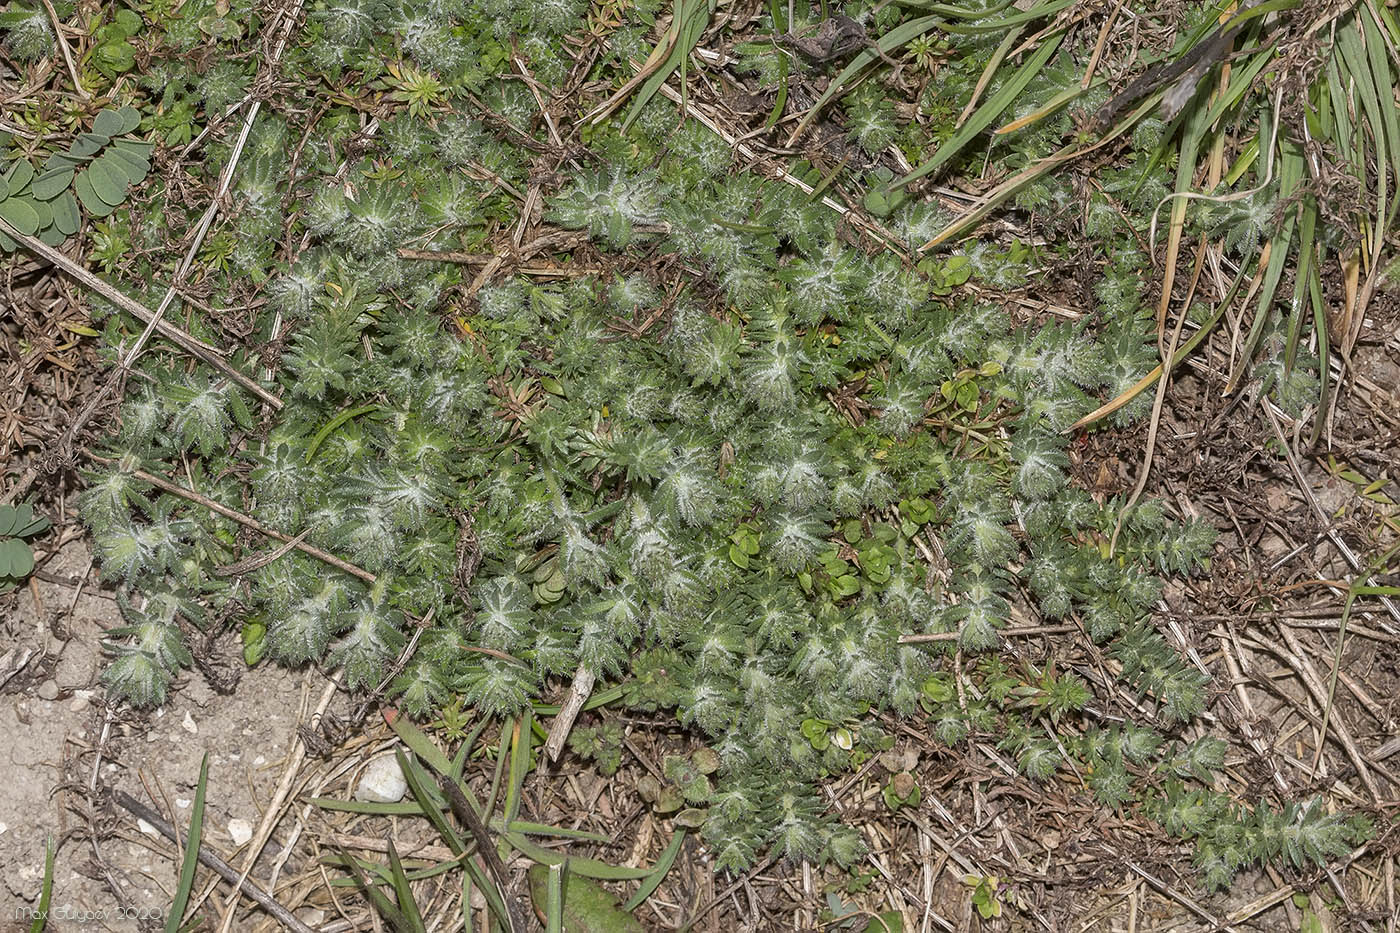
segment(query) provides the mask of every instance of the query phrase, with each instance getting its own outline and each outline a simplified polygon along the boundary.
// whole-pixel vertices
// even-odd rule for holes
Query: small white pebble
[[[357,800],[368,802],[397,802],[403,798],[407,790],[407,783],[396,759],[392,756],[382,756],[372,761],[364,771],[356,788],[354,795]]]
[[[242,846],[251,840],[253,833],[253,826],[249,821],[237,818],[229,821],[227,829],[230,837],[236,846]]]
[[[198,735],[198,728],[190,713],[186,710],[181,726],[183,729],[192,735]]]
[[[159,833],[153,826],[143,819],[138,818],[138,828],[141,832],[151,836],[158,837]]]
[[[0,835],[2,835],[8,831],[8,826],[5,822],[0,822]]]
[[[85,710],[89,706],[93,692],[89,690],[79,690],[74,692],[68,707],[71,712],[80,712]]]
[[[191,805],[191,801],[189,799],[181,798],[176,798],[175,802],[177,807],[181,809],[186,809]]]

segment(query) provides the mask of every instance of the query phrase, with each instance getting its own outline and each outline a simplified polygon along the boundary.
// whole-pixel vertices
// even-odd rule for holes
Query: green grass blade
[[[491,826],[500,831],[583,841],[606,843],[611,841],[611,837],[598,833],[517,820],[505,824],[493,819]]]
[[[1056,152],[1025,168],[993,189],[982,197],[976,207],[960,216],[918,249],[921,253],[926,251],[963,233],[978,223],[1008,199],[1028,184],[1054,169],[1103,146],[1120,136],[1134,125],[1157,104],[1160,94],[1150,96],[1131,113],[1120,121],[1099,140],[1086,146],[1066,145]]]
[[[1270,254],[1258,297],[1255,315],[1238,361],[1225,389],[1226,394],[1233,392],[1248,371],[1266,329],[1276,290],[1288,263],[1297,218],[1295,213],[1287,218],[1278,233],[1270,239]],[[1302,179],[1305,167],[1303,154],[1297,145],[1285,140],[1279,143],[1278,167],[1279,201],[1288,201]]]
[[[461,863],[475,885],[481,889],[491,912],[506,929],[510,929],[510,914],[499,890],[475,860],[469,857],[462,857]],[[471,850],[466,842],[451,825],[444,813],[425,803],[420,812],[433,826],[456,856],[468,856]],[[416,800],[425,802],[432,799],[427,789],[435,783],[413,757],[395,751],[410,791]],[[469,805],[480,815],[479,804],[465,787],[458,784],[458,788]]]
[[[563,901],[564,879],[568,864],[567,860],[559,865],[549,866],[546,887],[546,933],[563,933],[564,909]]]
[[[896,0],[897,6],[923,10],[929,13],[954,19],[976,19],[997,14],[1011,6],[1014,0],[1003,0],[998,5],[984,9],[971,9],[958,7],[929,0]]]
[[[636,909],[655,891],[671,868],[681,849],[686,833],[685,828],[678,828],[667,847],[657,861],[651,873],[645,878],[635,894],[625,903],[623,910],[630,912]]]
[[[1392,172],[1400,180],[1400,120],[1394,100],[1395,77],[1391,69],[1384,40],[1368,7],[1357,11],[1362,23],[1369,63],[1369,72],[1382,104],[1379,108],[1381,122],[1375,132],[1383,141],[1383,148],[1378,157],[1378,164],[1386,162],[1385,153],[1389,154]],[[1386,213],[1383,208],[1377,213],[1382,215]]]
[[[1018,26],[1009,30],[1002,39],[986,63],[980,76],[954,127],[955,131],[961,128],[975,110],[976,104],[1021,35],[1023,28]]]
[[[674,15],[677,19],[678,38],[660,68],[647,78],[635,94],[632,107],[622,125],[624,131],[632,124],[670,76],[683,67],[708,25],[712,11],[707,0],[676,0]]]
[[[1330,356],[1330,342],[1325,304],[1321,288],[1320,273],[1322,259],[1319,255],[1310,265],[1311,273],[1309,277],[1309,297],[1313,315],[1313,326],[1318,344],[1319,372],[1319,403],[1314,418],[1313,430],[1310,439],[1310,445],[1316,445],[1320,437],[1329,406],[1330,388],[1330,369],[1328,363]]]
[[[1229,20],[1223,28],[1227,30],[1239,27],[1252,20],[1281,11],[1296,8],[1301,4],[1301,0],[1263,0],[1263,1],[1240,12]]]
[[[448,776],[452,769],[452,764],[433,741],[406,717],[395,711],[389,711],[386,715],[386,720],[404,744],[421,760],[439,774]]]
[[[426,927],[420,910],[414,897],[409,881],[391,837],[387,841],[387,850],[390,872],[398,906],[406,925],[406,933],[426,933]]]
[[[1079,0],[1048,0],[1028,9],[984,22],[964,24],[960,23],[942,23],[942,30],[954,34],[983,34],[996,33],[1023,25],[1030,22],[1050,16],[1074,5]]]
[[[623,694],[622,686],[615,686],[603,691],[594,693],[584,705],[581,711],[590,711],[609,704],[621,698]],[[558,705],[532,704],[532,708],[536,716],[544,717],[557,715],[561,709]]]
[[[1010,105],[1048,61],[1058,48],[1064,34],[1060,34],[1049,38],[1037,48],[1011,79],[984,103],[956,134],[941,146],[935,155],[908,174],[891,184],[891,190],[900,188],[942,167],[961,151],[969,142],[984,130]]]
[[[44,933],[51,902],[54,876],[55,848],[53,839],[51,835],[46,841],[45,852],[45,865],[40,894],[33,919],[29,928],[29,933]]]
[[[1205,126],[1214,126],[1223,114],[1238,103],[1253,86],[1254,79],[1274,58],[1273,48],[1268,48],[1252,57],[1243,68],[1231,72],[1230,82],[1225,91],[1211,106],[1205,121]]]
[[[324,809],[342,812],[349,812],[367,815],[381,815],[390,816],[417,815],[421,813],[424,804],[417,801],[404,801],[393,803],[370,802],[354,800],[341,800],[337,798],[313,797],[310,802]],[[430,790],[429,797],[439,809],[446,809],[446,802],[441,800],[440,795],[434,796]]]
[[[509,768],[509,778],[504,805],[504,819],[507,824],[513,822],[519,811],[524,781],[529,769],[531,748],[533,736],[531,727],[534,721],[532,713],[528,709],[516,723],[516,727],[512,732]]]
[[[1314,240],[1318,216],[1317,204],[1314,198],[1310,195],[1305,198],[1301,214],[1298,259],[1293,299],[1289,304],[1289,310],[1284,362],[1286,374],[1291,372],[1295,361],[1303,323],[1302,313],[1305,295],[1311,278],[1311,262],[1314,257]],[[1321,357],[1321,367],[1326,368],[1326,357]]]
[[[1256,257],[1252,254],[1248,259],[1240,264],[1240,270],[1224,297],[1216,306],[1211,315],[1194,333],[1177,348],[1171,359],[1171,368],[1174,368],[1192,352],[1211,332],[1235,298],[1246,277],[1245,270],[1253,264]],[[1130,388],[1094,411],[1084,416],[1066,429],[1064,433],[1071,433],[1097,421],[1119,409],[1155,384],[1161,375],[1163,366],[1159,363],[1155,368]]]
[[[476,741],[489,723],[489,719],[483,719],[468,735],[452,759],[449,776],[455,781],[460,782],[464,771],[466,762],[475,746]]]
[[[597,860],[572,856],[567,856],[571,872],[590,878],[613,881],[634,880],[644,878],[652,872],[653,868],[634,868],[611,865]],[[522,835],[517,833],[507,833],[504,838],[521,853],[532,860],[548,866],[561,864],[565,860],[565,856],[532,843]]]
[[[413,757],[396,750],[396,757],[416,806],[416,813],[429,821],[455,856],[461,856],[469,851],[469,845],[455,830],[447,820],[443,812],[431,803],[433,796],[428,790],[434,785],[433,780]]]
[[[880,58],[881,54],[887,54],[943,23],[939,16],[929,15],[912,20],[893,29],[874,43],[875,48],[863,50],[834,78],[823,93],[802,118],[787,140],[786,145],[790,146],[827,104],[846,89],[849,84],[867,67]]]
[[[202,836],[202,828],[208,771],[208,752],[203,757],[191,815],[191,822],[185,845],[184,857],[174,899],[166,919],[165,933],[176,933],[187,908],[193,886]]]
[[[344,849],[340,847],[341,864],[349,870],[357,887],[378,913],[398,933],[407,933],[405,917],[395,904],[379,888],[378,883],[370,880],[361,864]]]
[[[1069,103],[1086,94],[1101,87],[1106,81],[1102,78],[1097,78],[1087,88],[1076,86],[1067,89],[1057,94],[1036,110],[1025,116],[1000,127],[994,131],[994,135],[1004,135],[1032,124],[1057,112]]]

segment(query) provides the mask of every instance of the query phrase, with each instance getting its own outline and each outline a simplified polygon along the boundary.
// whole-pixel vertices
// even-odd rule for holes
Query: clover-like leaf
[[[150,163],[143,157],[125,149],[114,147],[109,148],[101,158],[122,171],[130,184],[139,184],[150,170]]]
[[[35,174],[34,167],[25,159],[21,158],[16,160],[6,174],[5,178],[9,190],[8,194],[13,195],[23,191],[25,187],[29,185]]]
[[[0,541],[0,576],[19,577],[27,576],[32,570],[34,566],[33,553],[25,542],[17,538],[6,538]]]
[[[110,143],[111,139],[107,136],[81,132],[69,148],[69,155],[81,158],[94,156]]]

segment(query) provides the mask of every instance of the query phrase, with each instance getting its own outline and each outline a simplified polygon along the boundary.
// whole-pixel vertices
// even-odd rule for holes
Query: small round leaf
[[[154,144],[150,142],[123,138],[113,141],[113,147],[148,160],[154,148]]]
[[[13,538],[0,540],[0,575],[15,577],[23,577],[28,575],[34,567],[34,561],[32,551],[23,541]]]
[[[150,170],[150,164],[146,159],[122,149],[112,147],[101,157],[122,170],[131,184],[139,184]]]
[[[40,227],[40,218],[31,201],[15,197],[11,197],[0,203],[0,216],[20,232],[26,235],[34,235]]]
[[[53,215],[50,207],[46,202],[32,199],[26,197],[25,201],[34,211],[38,219],[38,229],[41,230],[51,225],[53,220]]]
[[[35,175],[34,167],[25,159],[21,158],[16,160],[9,170],[5,177],[9,190],[9,194],[14,194],[20,192],[28,185]]]
[[[93,161],[87,172],[95,193],[105,202],[113,207],[120,205],[125,198],[128,182],[126,174],[111,157],[104,155]]]
[[[47,169],[35,177],[31,184],[31,190],[35,198],[46,201],[56,197],[70,186],[75,170],[70,166]]]
[[[118,112],[122,120],[122,127],[119,132],[112,135],[121,135],[135,131],[139,127],[141,120],[140,110],[130,105],[121,108]]]
[[[71,190],[66,190],[50,202],[53,213],[54,228],[66,236],[76,233],[81,224],[81,217],[77,203]]]
[[[115,110],[105,108],[99,112],[94,120],[92,129],[94,134],[112,137],[119,135],[124,132],[125,121],[121,114]]]
[[[95,217],[105,217],[113,211],[114,207],[106,203],[97,195],[89,178],[89,173],[85,170],[75,176],[72,186],[72,190],[87,211]]]

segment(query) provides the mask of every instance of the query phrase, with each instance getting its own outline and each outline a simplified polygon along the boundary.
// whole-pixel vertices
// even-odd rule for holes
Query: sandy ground
[[[27,930],[34,917],[42,880],[47,839],[58,845],[47,931],[160,929],[178,874],[173,845],[109,800],[92,808],[90,789],[96,784],[118,788],[167,815],[173,812],[182,833],[187,829],[202,756],[210,754],[204,844],[236,860],[231,821],[244,820],[255,827],[281,773],[280,765],[292,743],[308,675],[265,666],[246,672],[235,694],[218,696],[198,673],[188,674],[164,709],[116,720],[103,704],[101,636],[119,620],[115,601],[99,587],[95,570],[75,602],[73,586],[34,581],[42,608],[29,591],[20,595],[16,611],[2,621],[6,648],[0,659],[0,678],[8,678],[0,698],[0,724],[5,770],[0,810],[0,930]],[[73,541],[45,568],[50,574],[76,579],[90,563],[85,545]],[[266,854],[274,859],[280,848],[274,839]]]

